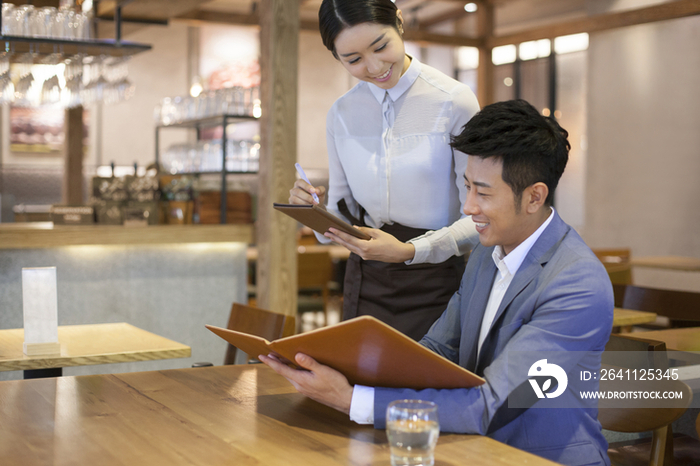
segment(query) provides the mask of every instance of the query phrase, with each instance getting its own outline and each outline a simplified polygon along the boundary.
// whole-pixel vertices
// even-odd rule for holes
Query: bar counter
[[[28,223],[8,223],[0,224],[0,249],[29,249],[84,245],[127,245],[207,243],[237,242],[249,244],[253,241],[253,225],[156,225],[140,227],[129,227],[113,225],[55,225],[51,222],[32,222]]]

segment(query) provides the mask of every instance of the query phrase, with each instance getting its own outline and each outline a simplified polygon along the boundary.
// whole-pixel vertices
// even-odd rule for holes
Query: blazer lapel
[[[525,259],[516,273],[501,302],[491,325],[491,328],[484,342],[481,353],[482,355],[489,352],[483,350],[490,342],[492,330],[503,314],[505,310],[512,302],[532,281],[538,275],[554,253],[570,228],[561,219],[556,212],[552,221],[535,243],[526,256]],[[483,306],[485,310],[486,302]]]
[[[487,248],[477,273],[477,281],[474,287],[470,298],[467,304],[461,308],[462,319],[462,330],[461,341],[467,343],[460,345],[460,365],[472,371],[476,369],[478,338],[484,314],[496,274],[496,266],[492,259],[491,254],[494,248]]]

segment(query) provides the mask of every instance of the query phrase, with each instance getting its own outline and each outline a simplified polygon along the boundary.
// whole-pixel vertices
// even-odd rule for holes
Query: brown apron
[[[363,315],[370,315],[375,317],[416,340],[420,340],[445,309],[451,297],[458,289],[465,267],[465,257],[454,256],[442,263],[407,265],[403,263],[388,263],[363,259],[352,252],[346,266],[344,285],[343,320]],[[392,225],[384,225],[381,229],[403,242],[424,234],[427,230],[411,228],[396,223]],[[345,203],[343,199],[338,205],[340,212],[356,225],[363,225],[364,209],[360,208],[361,216],[360,222],[350,214]]]

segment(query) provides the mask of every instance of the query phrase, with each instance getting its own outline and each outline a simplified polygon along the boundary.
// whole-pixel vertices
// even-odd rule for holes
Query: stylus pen
[[[299,163],[295,163],[295,167],[301,178],[305,181],[310,185],[312,185],[311,184],[308,178],[303,169]],[[320,202],[318,197],[317,194],[313,193],[312,192],[312,196],[315,202],[318,203]]]

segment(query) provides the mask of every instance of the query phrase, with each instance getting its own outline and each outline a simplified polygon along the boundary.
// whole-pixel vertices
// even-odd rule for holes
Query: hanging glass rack
[[[90,39],[80,40],[42,37],[0,35],[0,54],[5,54],[12,63],[24,55],[22,59],[26,60],[29,55],[33,57],[35,63],[41,63],[45,57],[54,54],[60,54],[66,57],[81,54],[89,56],[98,56],[127,57],[152,49],[151,45],[121,40],[122,15],[121,14],[122,6],[129,2],[121,2],[116,6],[114,15],[115,33],[115,39]],[[0,30],[2,30],[2,21],[0,17]]]

